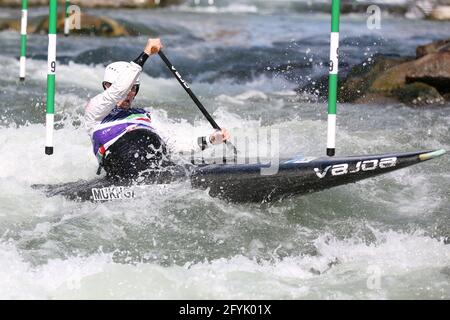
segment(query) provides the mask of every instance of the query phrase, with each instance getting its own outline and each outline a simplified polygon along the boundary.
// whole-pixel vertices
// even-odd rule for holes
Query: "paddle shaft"
[[[189,84],[185,81],[177,70],[172,64],[161,50],[158,53],[161,58],[188,94],[203,114],[207,119],[214,129],[221,130],[220,126],[219,126],[208,112],[203,105],[192,91],[189,86]],[[229,141],[225,141],[227,145],[233,149],[235,155],[237,154],[237,150],[235,146]]]
[[[176,69],[171,63],[162,51],[161,49],[158,54],[165,63],[170,70],[174,75],[178,81],[189,95],[203,114],[207,119],[214,129],[219,130],[221,130],[220,126],[218,125],[205,108],[192,91],[189,86],[187,82],[182,78],[180,74]]]

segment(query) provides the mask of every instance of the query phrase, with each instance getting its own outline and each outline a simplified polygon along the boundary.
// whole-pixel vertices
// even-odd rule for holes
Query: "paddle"
[[[207,119],[214,129],[221,130],[220,126],[218,125],[205,108],[195,95],[190,88],[188,83],[182,78],[180,74],[177,70],[172,64],[161,50],[160,50],[158,54],[182,86],[203,114]],[[229,147],[233,149],[235,157],[237,156],[237,149],[232,143],[228,141],[224,141]]]

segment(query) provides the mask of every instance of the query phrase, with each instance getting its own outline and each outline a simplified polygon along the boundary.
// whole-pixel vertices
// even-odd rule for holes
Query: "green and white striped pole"
[[[49,22],[48,45],[48,64],[47,87],[47,95],[46,118],[46,136],[45,153],[49,155],[53,154],[53,142],[54,120],[54,112],[55,90],[55,81],[56,61],[57,17],[57,0],[50,0],[49,15]]]
[[[21,41],[20,62],[20,81],[24,81],[25,80],[26,72],[26,64],[27,42],[27,26],[28,8],[28,4],[27,0],[22,0],[21,21]]]
[[[330,43],[330,61],[329,86],[328,109],[328,119],[327,142],[327,156],[334,156],[336,147],[336,113],[337,101],[338,79],[339,48],[339,35],[340,13],[340,0],[332,0],[332,23]]]
[[[70,1],[68,0],[66,0],[65,3],[65,20],[64,29],[64,33],[66,37],[69,36],[70,30],[69,19],[69,15],[68,10],[70,5]]]

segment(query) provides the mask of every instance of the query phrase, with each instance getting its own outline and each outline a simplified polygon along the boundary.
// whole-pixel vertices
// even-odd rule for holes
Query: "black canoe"
[[[91,181],[83,181],[54,185],[33,185],[34,188],[44,190],[48,197],[60,195],[70,199],[82,201],[107,201],[136,198],[148,196],[145,190],[146,186],[157,184],[167,184],[175,181],[190,180],[193,188],[209,190],[211,196],[220,198],[233,202],[269,202],[278,200],[286,197],[320,191],[333,187],[347,184],[410,166],[445,154],[445,150],[426,151],[363,156],[310,158],[298,157],[287,160],[273,161],[269,163],[241,164],[232,163],[220,164],[203,164],[189,167],[182,167],[154,175],[151,181],[144,181],[140,182],[132,181],[119,183],[102,178]]]

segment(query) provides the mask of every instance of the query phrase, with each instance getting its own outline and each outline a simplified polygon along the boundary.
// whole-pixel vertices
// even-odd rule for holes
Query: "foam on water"
[[[42,144],[28,141],[44,141],[44,126],[38,123],[27,126],[0,128],[0,168],[0,231],[2,240],[0,246],[0,297],[5,298],[75,298],[200,299],[223,298],[277,299],[282,298],[449,298],[448,275],[443,271],[450,263],[449,247],[428,233],[373,230],[376,239],[367,243],[358,235],[345,239],[333,236],[333,223],[319,222],[331,235],[316,230],[309,237],[312,241],[295,241],[303,236],[286,231],[301,222],[295,220],[281,224],[281,232],[273,229],[284,214],[289,215],[292,201],[274,206],[274,218],[264,209],[252,206],[236,206],[211,198],[205,192],[196,192],[187,185],[177,185],[171,189],[155,190],[151,197],[133,202],[97,205],[72,203],[59,197],[47,199],[43,194],[30,188],[32,183],[53,183],[95,178],[96,165],[89,140],[83,128],[74,126],[69,116],[55,133],[55,155],[45,157]],[[385,219],[389,227],[398,215],[403,222],[418,216],[424,227],[430,224],[435,211],[448,209],[448,199],[445,195],[445,184],[436,172],[431,177],[425,168],[418,168],[412,178],[410,169],[342,189],[317,194],[304,199],[294,200],[294,213],[305,220],[316,211],[327,215],[328,210],[342,225],[357,223],[344,215],[357,216],[352,201],[379,225]],[[325,122],[306,120],[300,126],[294,121],[274,124],[270,128],[282,128],[284,152],[288,154],[309,149],[313,154],[317,149],[317,135],[311,134],[325,128]],[[172,143],[177,152],[191,145],[191,134],[198,135],[210,129],[205,120],[195,123],[170,120],[165,112],[157,111],[153,116],[156,126]],[[260,128],[259,121],[243,119],[220,108],[214,115],[220,121]],[[369,289],[367,283],[374,272],[381,275],[379,288]],[[383,217],[377,217],[373,206],[387,210]],[[141,257],[136,260],[127,251],[134,247]],[[284,234],[286,239],[269,240],[272,234]],[[257,236],[259,228],[266,228],[269,235]],[[193,245],[185,248],[183,237],[189,239]],[[303,253],[295,252],[305,246],[310,249]],[[194,244],[202,239],[209,239],[203,244]],[[429,168],[442,168],[436,163]],[[141,264],[142,257],[150,261]],[[362,145],[370,143],[362,138]],[[133,232],[141,239],[133,239]],[[134,264],[126,264],[128,258]]]
[[[2,54],[0,58],[2,92],[0,121],[0,298],[52,299],[57,298],[217,299],[382,298],[430,298],[449,299],[450,250],[447,243],[449,236],[450,181],[448,156],[365,181],[269,205],[251,204],[232,204],[210,197],[206,191],[193,190],[187,182],[153,187],[144,199],[97,204],[70,201],[60,197],[48,198],[41,192],[30,188],[35,183],[53,184],[94,178],[97,166],[89,139],[83,127],[83,108],[88,99],[100,91],[104,65],[58,64],[57,73],[55,152],[51,157],[44,155],[46,61],[34,59],[27,60],[28,77],[25,83],[17,84],[18,60]],[[280,156],[324,156],[326,139],[326,105],[307,103],[293,91],[297,84],[280,77],[257,75],[248,80],[220,77],[211,82],[201,81],[209,76],[206,72],[197,76],[191,86],[217,122],[239,137],[250,130],[280,130]],[[450,149],[448,106],[431,109],[412,109],[399,105],[340,105],[338,112],[338,155],[356,155],[434,148]],[[190,150],[197,137],[211,132],[210,126],[174,79],[154,77],[150,65],[141,78],[141,91],[135,103],[151,110],[154,126],[168,142],[173,153]],[[324,15],[289,16],[292,20],[258,15],[251,2],[245,6],[232,5],[214,10],[229,10],[227,15],[214,14],[215,32],[238,21],[258,34],[249,38],[246,32],[232,38],[233,46],[264,45],[269,49],[275,39],[287,41],[298,33],[299,22],[303,31],[302,37],[316,37],[319,31],[315,22],[329,26],[329,19]],[[139,12],[139,21],[147,21],[152,14],[177,26],[182,8],[164,9],[155,13]],[[208,41],[196,41],[187,53],[182,45],[174,50],[194,59],[202,58],[201,49],[210,49]],[[196,15],[187,15],[192,32],[206,37],[208,32]],[[416,43],[417,25],[413,23],[404,26],[400,37],[410,34],[407,44]],[[0,38],[10,52],[17,49],[8,46],[18,39],[18,33],[2,32]],[[350,18],[343,27],[346,32],[360,30],[360,18]],[[387,19],[383,30],[393,30],[403,23]],[[328,43],[309,45],[318,54]],[[110,40],[97,39],[100,46],[110,46]],[[346,45],[358,52],[358,44],[351,41]],[[440,26],[436,33],[448,34],[444,26]],[[248,152],[257,152],[254,142]],[[223,45],[221,38],[210,43]],[[270,29],[271,36],[260,37]],[[80,43],[90,43],[88,39],[79,39]],[[35,42],[32,50],[40,50]],[[244,17],[250,11],[252,19]],[[116,14],[128,16],[128,12]],[[427,25],[432,22],[416,22]]]
[[[377,243],[368,245],[354,239],[341,241],[325,235],[314,241],[318,251],[317,256],[300,256],[261,262],[238,255],[228,259],[222,258],[207,262],[166,267],[154,264],[141,264],[131,265],[114,263],[111,254],[98,252],[88,257],[75,257],[51,260],[47,264],[35,267],[24,261],[13,244],[4,243],[0,245],[0,297],[5,298],[48,299],[234,299],[300,299],[304,298],[339,299],[353,298],[362,299],[431,298],[448,299],[450,290],[447,271],[450,260],[450,255],[441,253],[447,249],[443,243],[420,234],[408,235],[391,231],[377,233]],[[414,282],[402,283],[402,279],[415,278]]]

